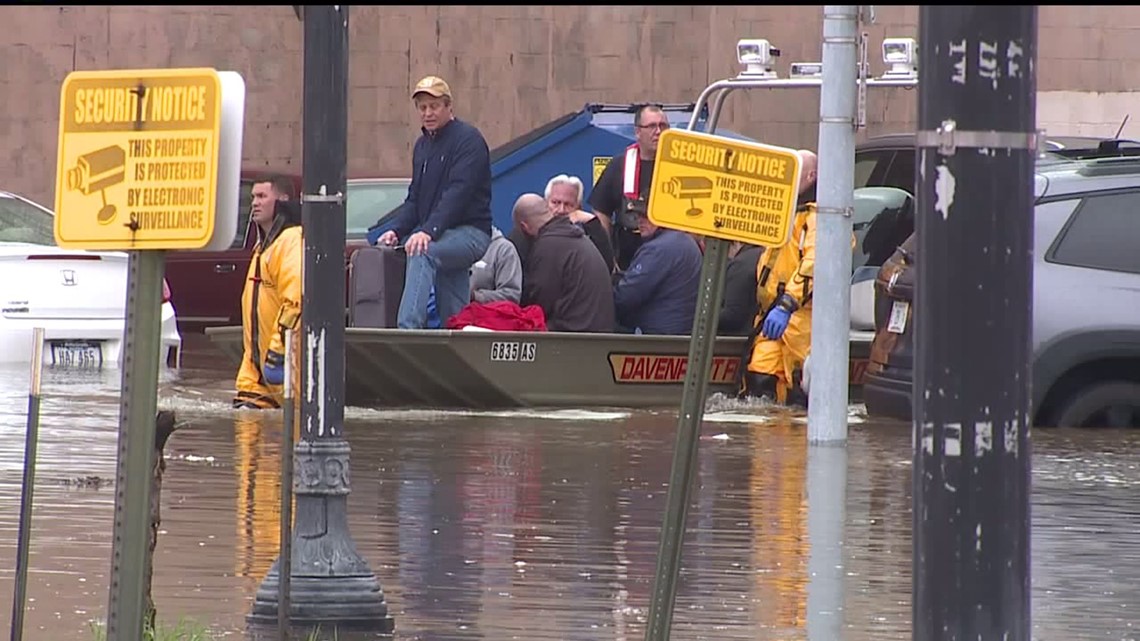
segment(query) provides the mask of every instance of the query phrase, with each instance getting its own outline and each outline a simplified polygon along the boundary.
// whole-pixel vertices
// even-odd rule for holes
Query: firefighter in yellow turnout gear
[[[258,241],[254,248],[242,297],[243,331],[243,356],[236,380],[235,408],[256,409],[277,409],[283,401],[285,329],[298,329],[301,315],[303,244],[299,204],[291,198],[292,186],[288,179],[281,177],[269,177],[254,184],[250,219],[257,224]],[[294,361],[294,383],[298,380]],[[299,343],[299,337],[295,336],[294,347]]]
[[[817,157],[812,151],[802,149],[797,152],[801,159],[800,195],[790,238],[783,246],[765,251],[757,265],[757,287],[758,313],[754,323],[753,340],[743,380],[742,396],[764,397],[779,403],[806,407],[807,399],[800,385],[804,363],[810,351],[816,234],[815,184],[817,173]]]

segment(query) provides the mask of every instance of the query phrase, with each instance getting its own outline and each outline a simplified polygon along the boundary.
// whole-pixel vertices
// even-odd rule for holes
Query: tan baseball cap
[[[423,92],[435,97],[446,97],[451,98],[452,96],[449,85],[441,78],[436,76],[427,76],[418,82],[415,86],[412,93],[413,98],[419,93]]]

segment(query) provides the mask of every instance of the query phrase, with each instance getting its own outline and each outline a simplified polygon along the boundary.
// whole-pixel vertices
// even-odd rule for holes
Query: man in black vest
[[[655,105],[645,105],[638,110],[634,119],[636,141],[620,154],[614,156],[603,171],[589,197],[589,204],[602,222],[610,228],[617,265],[620,272],[625,270],[642,240],[638,231],[638,213],[645,214],[647,208],[658,143],[661,133],[670,126],[662,107]]]

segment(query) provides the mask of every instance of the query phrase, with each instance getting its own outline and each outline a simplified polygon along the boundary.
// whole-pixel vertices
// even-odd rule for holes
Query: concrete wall
[[[350,172],[356,175],[408,175],[409,154],[417,129],[407,90],[421,76],[437,72],[451,82],[460,116],[479,125],[492,147],[590,102],[691,102],[710,81],[736,74],[735,41],[742,37],[766,37],[782,49],[781,72],[789,62],[819,60],[822,12],[819,6],[360,7],[351,13]],[[45,203],[53,201],[59,92],[62,79],[72,69],[208,66],[242,72],[248,85],[245,157],[250,166],[296,169],[301,159],[301,27],[289,7],[156,7],[4,6],[0,12],[0,137],[0,188],[19,192]],[[1042,6],[1039,89],[1087,94],[1124,91],[1140,85],[1140,7]],[[814,147],[818,129],[818,91],[761,92],[731,99],[724,121],[732,128],[772,144]],[[913,128],[916,92],[879,89],[869,95],[867,134]],[[877,23],[870,26],[872,73],[883,71],[877,45],[884,36],[917,36],[918,6],[877,6]],[[1067,97],[1059,103],[1076,105],[1086,98]]]
[[[1121,137],[1140,141],[1140,91],[1113,92],[1052,91],[1038,93],[1037,126],[1053,135],[1073,135],[1111,137],[1119,131]]]

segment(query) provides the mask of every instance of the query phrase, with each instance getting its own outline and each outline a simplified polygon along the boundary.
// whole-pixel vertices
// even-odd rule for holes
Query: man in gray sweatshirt
[[[496,228],[492,226],[491,242],[484,256],[472,265],[470,278],[471,298],[472,302],[487,303],[494,301],[509,301],[519,304],[521,295],[522,283],[522,270],[520,258],[514,244]]]

